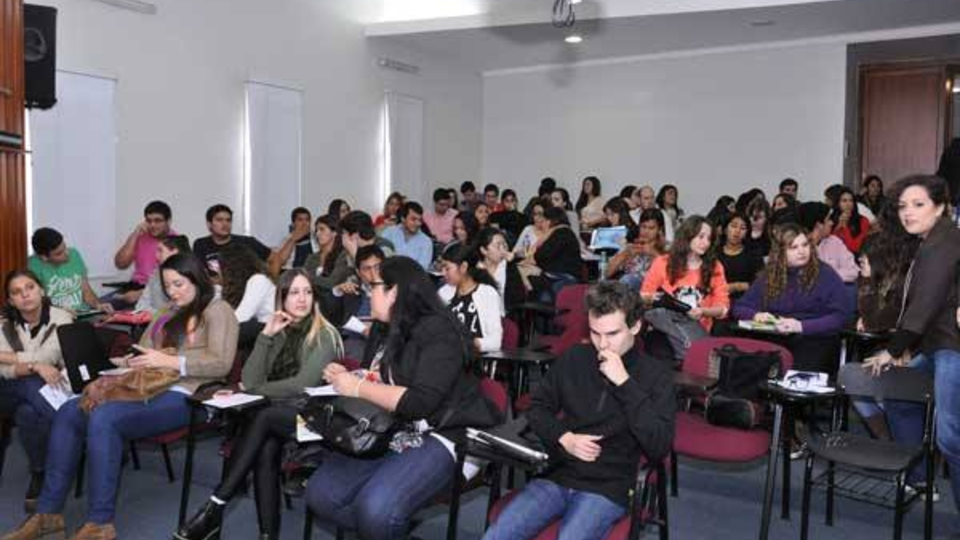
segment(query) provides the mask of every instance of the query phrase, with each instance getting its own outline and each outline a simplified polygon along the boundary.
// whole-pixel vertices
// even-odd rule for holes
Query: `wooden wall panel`
[[[25,158],[22,148],[0,147],[0,277],[12,269],[25,267],[26,251],[26,237]],[[0,0],[0,130],[22,135],[24,130],[23,14],[22,0]]]
[[[947,78],[945,65],[913,68],[894,67],[865,69],[861,76],[861,121],[862,153],[861,170],[863,175],[878,174],[889,184],[899,178],[911,174],[935,172],[944,146],[947,117]]]

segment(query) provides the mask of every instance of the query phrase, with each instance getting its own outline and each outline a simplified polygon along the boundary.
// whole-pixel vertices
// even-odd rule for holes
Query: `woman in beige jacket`
[[[238,324],[232,309],[226,302],[214,299],[214,291],[201,263],[191,254],[182,253],[172,256],[160,266],[165,292],[174,307],[171,311],[161,311],[145,332],[136,356],[122,360],[132,368],[163,368],[178,371],[181,377],[174,387],[146,401],[108,401],[97,406],[88,414],[78,406],[78,400],[68,401],[56,414],[51,433],[51,443],[46,462],[46,476],[35,514],[1,540],[28,540],[54,534],[62,536],[64,528],[62,512],[85,444],[89,477],[87,521],[71,539],[76,540],[113,540],[117,536],[113,525],[123,449],[126,441],[160,435],[188,425],[190,409],[185,398],[203,383],[225,377],[230,370],[236,351]]]
[[[43,480],[43,473],[48,439],[55,411],[39,392],[46,385],[58,385],[64,382],[60,371],[63,363],[56,328],[73,322],[73,316],[67,311],[52,305],[45,293],[37,276],[28,270],[18,270],[7,274],[5,281],[6,302],[0,320],[0,415],[14,418],[18,428],[18,433],[30,465],[31,479],[25,498],[25,511],[34,511]]]

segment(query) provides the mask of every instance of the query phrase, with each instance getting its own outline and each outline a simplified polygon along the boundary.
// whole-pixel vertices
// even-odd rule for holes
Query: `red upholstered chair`
[[[502,327],[502,336],[501,349],[514,349],[519,347],[520,337],[520,330],[518,325],[511,319],[505,317],[501,319]]]
[[[630,510],[624,517],[617,521],[603,540],[637,540],[646,525],[657,525],[660,540],[668,540],[669,534],[666,488],[666,465],[662,462],[651,468],[647,463],[641,462],[638,468]],[[488,521],[493,524],[511,501],[520,491],[511,492],[497,500],[488,510]],[[534,538],[534,540],[557,540],[560,528],[560,520],[556,520],[549,525]]]
[[[562,330],[559,335],[541,336],[539,344],[548,348],[550,352],[558,356],[571,347],[585,340],[589,337],[586,311],[584,305],[584,299],[589,286],[585,284],[574,284],[564,287],[558,294],[556,305],[559,314],[555,322]]]
[[[681,410],[676,415],[676,431],[671,459],[672,494],[676,496],[678,491],[677,456],[681,455],[709,461],[736,463],[750,462],[766,455],[769,449],[771,434],[765,429],[746,430],[716,426],[708,423],[701,412]],[[746,352],[777,351],[781,354],[781,371],[792,368],[793,358],[788,350],[776,344],[746,338],[704,338],[692,344],[683,362],[682,369],[683,373],[699,377],[710,377],[710,356],[714,350],[725,345],[733,345]]]

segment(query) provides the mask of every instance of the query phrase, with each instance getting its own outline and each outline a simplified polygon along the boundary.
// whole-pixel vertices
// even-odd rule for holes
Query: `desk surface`
[[[534,364],[538,365],[551,363],[555,361],[557,357],[550,352],[521,348],[487,352],[482,354],[482,359],[486,361],[498,361]]]

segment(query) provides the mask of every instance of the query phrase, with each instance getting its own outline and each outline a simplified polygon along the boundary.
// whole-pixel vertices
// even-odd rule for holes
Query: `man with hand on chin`
[[[667,455],[673,443],[675,404],[672,375],[660,362],[641,353],[635,345],[642,326],[639,297],[620,282],[603,282],[590,288],[586,297],[591,344],[574,346],[559,359],[533,393],[529,418],[530,426],[546,446],[552,458],[559,458],[560,464],[545,477],[529,483],[485,534],[484,540],[524,540],[534,538],[553,521],[561,519],[559,538],[575,540],[600,540],[627,511],[636,468],[641,456],[657,461]]]

